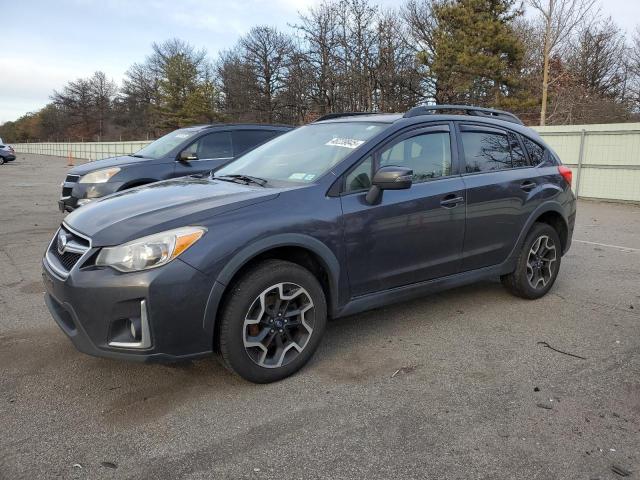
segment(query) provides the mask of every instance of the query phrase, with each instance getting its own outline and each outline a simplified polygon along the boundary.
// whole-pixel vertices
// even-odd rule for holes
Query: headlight
[[[112,177],[118,173],[121,169],[117,167],[108,168],[95,171],[85,175],[80,178],[79,183],[104,183],[108,181]]]
[[[133,272],[158,267],[166,264],[178,256],[201,238],[207,230],[203,227],[184,227],[159,233],[138,239],[118,246],[102,248],[96,260],[96,265],[109,266],[123,272]]]

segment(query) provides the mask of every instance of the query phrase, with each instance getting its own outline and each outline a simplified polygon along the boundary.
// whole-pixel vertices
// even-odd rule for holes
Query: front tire
[[[516,263],[516,268],[512,273],[502,276],[501,280],[506,289],[516,296],[528,299],[536,299],[542,297],[551,289],[557,277],[561,262],[561,243],[557,231],[549,225],[544,223],[535,223],[529,232],[524,242]]]
[[[307,363],[317,348],[325,330],[327,319],[326,299],[321,285],[310,271],[294,263],[278,260],[267,260],[250,269],[233,286],[226,298],[221,317],[218,339],[219,355],[226,367],[251,382],[266,383],[277,381],[293,374]]]

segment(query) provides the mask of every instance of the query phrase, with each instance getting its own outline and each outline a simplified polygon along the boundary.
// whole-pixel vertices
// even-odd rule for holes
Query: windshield
[[[302,183],[309,183],[314,181],[375,135],[389,126],[389,124],[361,122],[333,122],[307,125],[280,136],[253,150],[216,172],[214,176],[235,175],[247,175],[271,181]]]
[[[174,131],[154,141],[134,154],[135,157],[142,157],[152,159],[159,159],[165,157],[170,152],[187,139],[192,137],[200,130],[185,128]]]

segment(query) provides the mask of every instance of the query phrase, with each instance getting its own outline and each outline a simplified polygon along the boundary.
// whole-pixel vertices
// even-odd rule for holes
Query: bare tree
[[[640,26],[637,26],[635,33],[628,51],[629,55],[628,63],[629,67],[628,91],[627,94],[630,98],[632,102],[634,111],[637,113],[640,109]]]
[[[527,0],[528,4],[540,14],[543,28],[543,52],[542,101],[540,115],[540,125],[545,125],[546,121],[548,93],[550,80],[549,74],[550,60],[556,49],[575,32],[577,28],[583,24],[588,13],[592,12],[596,0]]]
[[[594,95],[610,98],[623,98],[627,71],[627,49],[624,36],[621,31],[609,17],[603,21],[585,26],[578,34],[567,60],[568,65],[577,82]]]
[[[248,70],[256,80],[253,84],[256,90],[244,93],[255,95],[257,109],[260,114],[260,121],[273,122],[282,106],[278,96],[285,88],[295,48],[290,37],[276,29],[266,26],[259,26],[251,29],[247,35],[240,39],[239,46],[243,60]]]
[[[63,112],[67,118],[67,125],[73,135],[82,138],[89,138],[96,136],[99,141],[103,135],[107,119],[111,116],[115,96],[117,92],[117,87],[115,83],[107,78],[103,72],[98,71],[91,77],[70,82],[60,91],[54,91],[51,98],[57,113]]]
[[[403,6],[400,11],[400,17],[406,25],[409,33],[410,45],[413,49],[416,56],[419,60],[417,71],[421,74],[423,94],[427,100],[434,101],[437,95],[437,78],[432,75],[428,68],[430,61],[435,55],[436,44],[435,36],[438,26],[438,22],[437,17],[434,13],[434,7],[442,2],[442,0],[408,0]]]
[[[310,95],[313,105],[320,115],[334,111],[334,106],[336,102],[337,74],[336,57],[338,46],[338,22],[335,4],[324,2],[317,6],[309,8],[306,14],[300,14],[300,23],[292,26],[300,33],[303,45],[302,49],[303,59],[311,68],[312,78]]]
[[[258,91],[257,80],[253,75],[249,67],[245,62],[238,48],[233,50],[221,52],[216,65],[216,71],[219,96],[219,103],[218,108],[225,113],[227,117],[235,121],[256,121],[253,105],[255,99],[246,93]]]
[[[376,51],[376,33],[375,28],[378,18],[378,11],[376,6],[372,6],[367,0],[341,0],[337,5],[337,14],[339,22],[338,45],[338,69],[342,76],[341,89],[342,109],[348,111],[370,111],[374,108],[373,99],[374,84],[373,73]]]
[[[91,102],[95,112],[95,116],[98,123],[98,142],[103,138],[104,131],[112,112],[113,108],[113,102],[116,96],[118,89],[115,83],[107,78],[104,72],[98,71],[89,79],[89,89],[92,100]]]
[[[385,112],[394,112],[405,111],[418,103],[422,99],[421,82],[421,77],[417,69],[416,53],[408,39],[409,35],[405,26],[395,10],[390,10],[381,14],[377,26],[377,56],[373,71],[375,86],[374,101],[377,110]]]
[[[279,101],[282,106],[282,111],[278,119],[281,123],[301,124],[316,119],[308,117],[313,105],[312,93],[313,89],[314,70],[311,64],[305,59],[305,55],[297,47],[292,56],[291,63],[286,81],[285,87],[280,96]]]

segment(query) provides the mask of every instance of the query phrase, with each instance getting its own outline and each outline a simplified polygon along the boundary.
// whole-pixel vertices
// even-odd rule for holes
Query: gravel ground
[[[640,206],[580,201],[573,247],[563,261],[560,276],[551,293],[536,302],[512,298],[495,280],[331,322],[322,345],[310,365],[293,377],[272,385],[253,385],[229,374],[213,359],[173,365],[141,365],[90,357],[77,352],[50,317],[44,305],[40,274],[41,255],[62,217],[56,206],[60,183],[67,169],[65,159],[21,154],[16,162],[0,167],[0,464],[0,478],[299,479],[617,479],[613,465],[631,472],[631,478],[640,478]],[[558,353],[538,341],[579,357]]]

